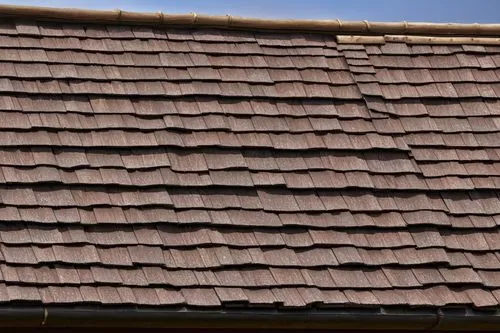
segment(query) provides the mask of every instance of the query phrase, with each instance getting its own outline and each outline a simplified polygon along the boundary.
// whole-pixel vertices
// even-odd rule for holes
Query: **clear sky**
[[[476,23],[500,23],[500,0],[113,0],[16,0],[10,1],[0,0],[0,2],[21,5],[34,5],[60,7],[69,7],[103,9],[119,9],[134,11],[160,11],[168,13],[183,13],[194,12],[202,14],[228,14],[242,16],[268,18],[292,18],[331,19],[385,21],[418,21]]]

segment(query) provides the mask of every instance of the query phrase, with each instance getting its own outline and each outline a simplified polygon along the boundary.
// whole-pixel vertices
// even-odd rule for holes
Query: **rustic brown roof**
[[[254,307],[300,308],[330,306],[367,307],[404,306],[433,308],[447,306],[497,307],[500,303],[500,204],[500,47],[474,42],[459,44],[413,43],[409,40],[385,38],[374,43],[305,32],[266,32],[188,27],[87,24],[11,19],[0,23],[0,302],[93,305],[185,306],[189,308]]]

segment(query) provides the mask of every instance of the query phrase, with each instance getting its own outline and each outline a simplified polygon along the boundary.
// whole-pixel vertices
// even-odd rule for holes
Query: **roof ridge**
[[[384,44],[390,42],[396,42],[417,45],[459,45],[463,44],[472,45],[500,45],[500,38],[496,37],[484,37],[462,36],[433,36],[411,35],[388,35],[378,36],[356,35],[338,35],[336,38],[338,43],[343,44]]]
[[[500,24],[477,24],[410,22],[383,22],[328,20],[267,19],[249,18],[229,15],[219,16],[206,15],[194,13],[186,14],[167,14],[160,12],[131,12],[118,9],[114,10],[98,10],[9,5],[0,5],[0,16],[33,18],[38,20],[59,21],[66,21],[115,24],[123,23],[132,24],[159,25],[200,26],[257,30],[270,30],[303,31],[342,34],[368,34],[373,35],[396,34],[414,35],[412,34],[459,36],[500,36]]]

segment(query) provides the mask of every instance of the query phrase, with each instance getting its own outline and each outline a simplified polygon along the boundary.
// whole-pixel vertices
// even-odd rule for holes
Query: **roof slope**
[[[0,25],[0,302],[13,303],[21,301],[49,304],[97,304],[204,307],[219,308],[225,305],[290,307],[323,306],[404,306],[437,307],[449,305],[492,307],[500,303],[500,202],[500,46],[485,45],[420,45],[388,41],[381,44],[337,43],[335,36],[303,33],[281,33],[69,23],[37,23],[17,20]]]

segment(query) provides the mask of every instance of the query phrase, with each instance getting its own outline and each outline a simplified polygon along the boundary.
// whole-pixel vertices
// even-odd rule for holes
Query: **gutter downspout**
[[[239,310],[235,309],[215,310],[188,310],[184,308],[174,309],[109,307],[53,306],[21,306],[0,306],[0,327],[120,327],[143,328],[151,327],[188,328],[214,328],[319,329],[351,329],[418,330],[427,331],[431,330],[484,331],[500,331],[500,310],[484,311],[476,311],[472,309],[381,309],[349,309],[345,308],[311,309],[304,311],[258,309]]]

